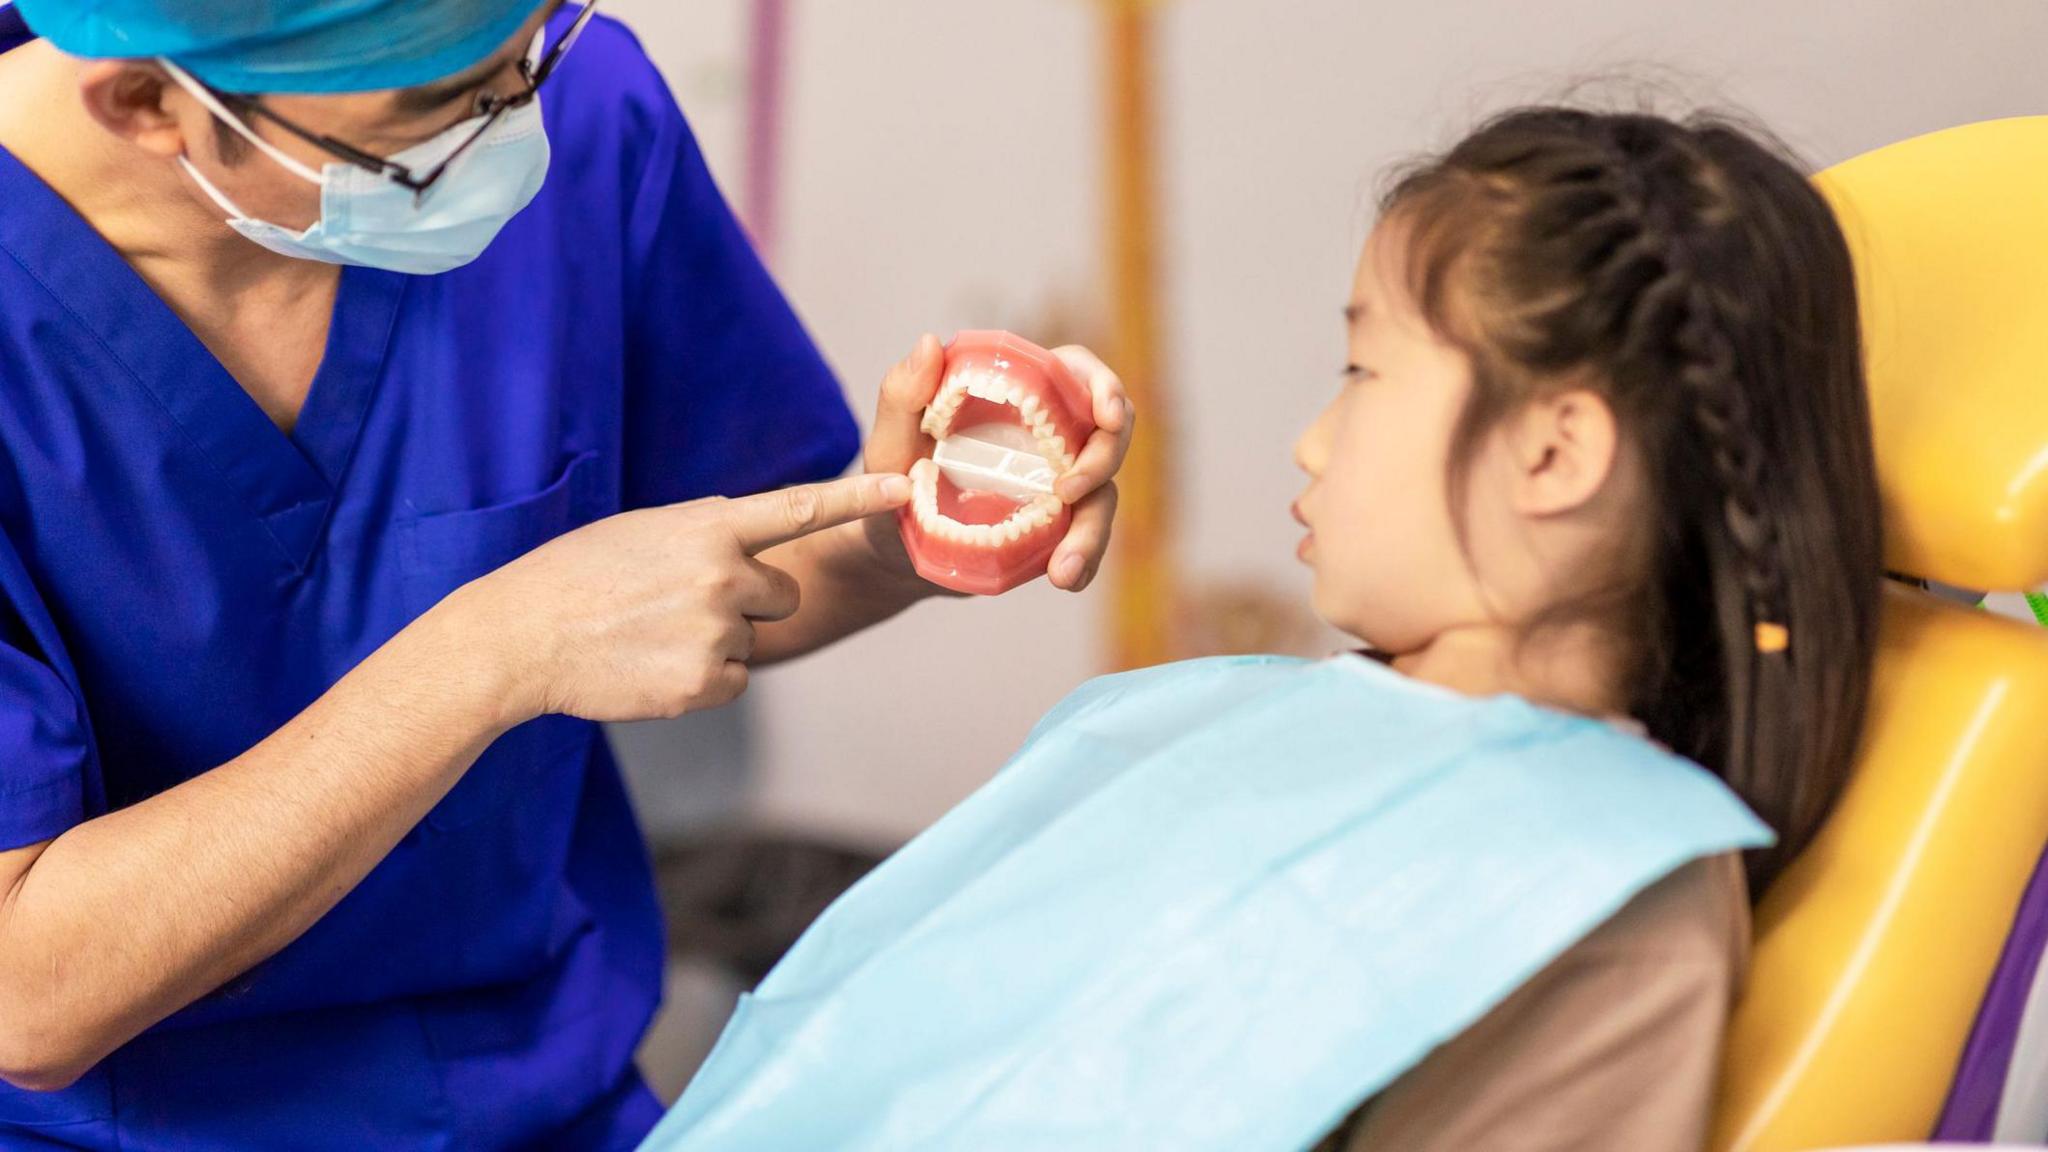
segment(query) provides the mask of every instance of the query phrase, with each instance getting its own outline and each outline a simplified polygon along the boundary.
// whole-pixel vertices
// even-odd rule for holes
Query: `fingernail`
[[[1080,490],[1084,482],[1076,476],[1070,474],[1055,480],[1054,491],[1055,496],[1063,502],[1070,505],[1078,501],[1085,493]]]
[[[1075,587],[1085,565],[1084,558],[1078,554],[1071,554],[1058,561],[1057,576],[1060,583],[1069,588]]]
[[[893,503],[908,502],[912,493],[912,483],[907,477],[899,475],[888,475],[881,481],[880,490],[884,499]]]

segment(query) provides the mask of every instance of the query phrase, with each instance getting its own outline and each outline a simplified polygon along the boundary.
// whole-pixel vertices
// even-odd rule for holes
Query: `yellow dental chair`
[[[2048,932],[2048,867],[2035,877],[2048,837],[2048,631],[1902,587],[1888,594],[1868,729],[1856,775],[1824,832],[1767,893],[1759,908],[1754,966],[1731,1029],[1712,1149],[1730,1152],[1783,1152],[1957,1135],[2042,1143],[2048,1110],[2048,984],[2038,960]],[[1982,123],[1910,140],[1843,163],[1817,178],[1841,218],[1857,262],[1890,568],[1898,574],[1974,589],[2015,591],[2048,583],[2048,116]]]

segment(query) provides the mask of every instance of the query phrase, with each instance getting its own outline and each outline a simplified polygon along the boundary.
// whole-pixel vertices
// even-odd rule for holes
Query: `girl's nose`
[[[1330,436],[1329,427],[1332,417],[1331,408],[1325,408],[1315,421],[1303,432],[1294,445],[1294,461],[1301,470],[1312,477],[1318,477],[1327,462]]]

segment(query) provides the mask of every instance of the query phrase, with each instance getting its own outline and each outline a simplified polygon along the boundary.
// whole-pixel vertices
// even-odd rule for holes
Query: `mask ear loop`
[[[221,210],[227,213],[233,222],[251,222],[252,218],[219,188],[186,156],[181,154],[176,159],[186,173]]]
[[[227,107],[206,87],[169,59],[159,57],[158,62],[175,81],[214,115],[261,152],[293,174],[315,185],[324,186],[326,182],[323,173],[315,170],[263,138]],[[224,208],[230,206],[213,186],[201,176],[200,183]],[[187,160],[187,168],[197,173]]]

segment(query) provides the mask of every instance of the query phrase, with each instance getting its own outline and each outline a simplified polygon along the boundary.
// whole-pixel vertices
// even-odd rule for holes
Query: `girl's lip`
[[[1293,518],[1304,527],[1309,527],[1309,523],[1306,519],[1302,509],[1300,500],[1297,499],[1290,504],[1290,511]]]

